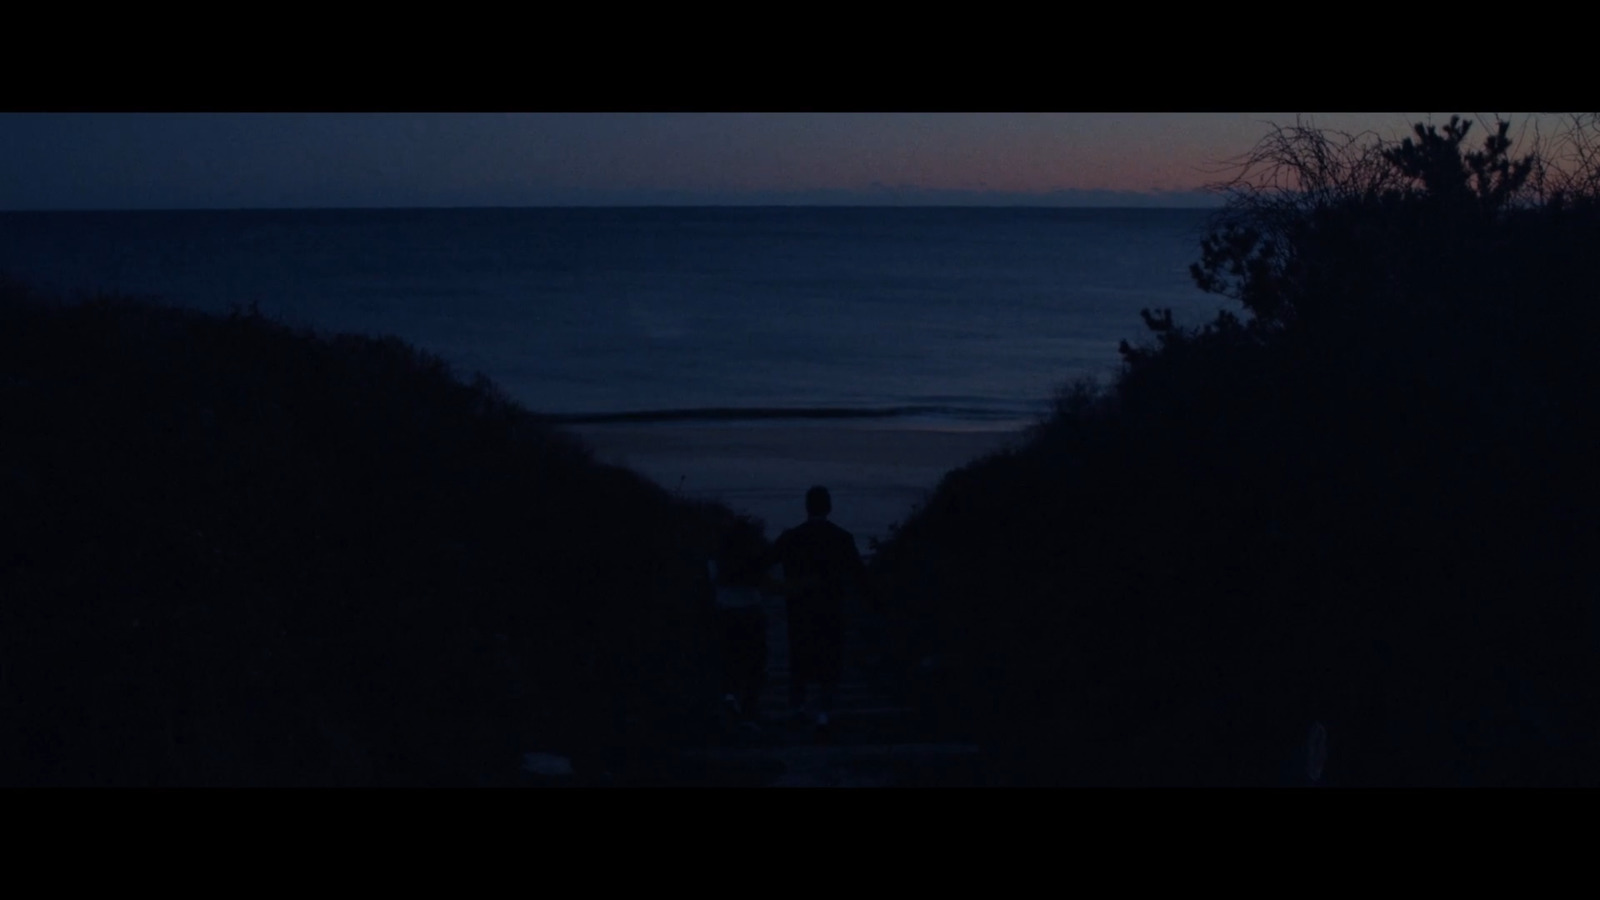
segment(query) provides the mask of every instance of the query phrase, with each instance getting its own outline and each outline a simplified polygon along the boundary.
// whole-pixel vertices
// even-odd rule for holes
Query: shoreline
[[[957,430],[913,427],[908,423],[851,424],[806,422],[722,423],[603,424],[563,425],[560,430],[580,437],[594,449],[596,460],[630,467],[673,492],[698,499],[717,500],[765,522],[769,539],[803,519],[804,490],[815,484],[827,485],[834,499],[833,521],[853,533],[864,552],[872,539],[887,538],[891,526],[904,520],[948,472],[1022,438],[1024,430]]]

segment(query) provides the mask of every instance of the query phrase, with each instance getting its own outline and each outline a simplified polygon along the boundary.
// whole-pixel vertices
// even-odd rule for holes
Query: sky
[[[1229,162],[1245,152],[1275,124],[1292,124],[1296,113],[502,113],[237,113],[0,113],[0,210],[788,204],[919,205],[1190,206],[1215,202],[1202,189],[1227,174]],[[1396,134],[1418,120],[1448,121],[1449,113],[1308,113],[1321,127]]]

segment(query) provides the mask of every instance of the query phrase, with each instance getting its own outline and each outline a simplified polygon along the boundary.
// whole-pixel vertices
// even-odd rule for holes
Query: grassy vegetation
[[[938,658],[942,688],[926,701],[950,731],[980,734],[1022,784],[1286,784],[1308,780],[1296,758],[1314,721],[1327,729],[1329,784],[1593,784],[1600,729],[1597,438],[1600,212],[1592,166],[1559,171],[1548,156],[1512,157],[1503,130],[1474,150],[1459,122],[1397,144],[1295,128],[1275,132],[1248,163],[1195,266],[1197,283],[1242,305],[1198,330],[1176,327],[1163,311],[1146,312],[1152,342],[1123,348],[1125,366],[1112,385],[1076,385],[1025,445],[954,472],[876,556],[874,571],[903,622],[904,663]]]
[[[442,361],[392,338],[315,336],[244,311],[221,318],[118,297],[63,304],[9,283],[0,292],[0,704],[0,782],[17,785],[465,785],[514,783],[523,751],[571,753],[582,771],[638,772],[693,733],[700,702],[715,690],[704,560],[732,519],[726,509],[680,501],[635,473],[595,463],[584,445],[534,420],[481,377],[463,384]]]

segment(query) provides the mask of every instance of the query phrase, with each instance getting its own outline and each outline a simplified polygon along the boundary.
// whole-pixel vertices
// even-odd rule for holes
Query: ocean
[[[325,331],[393,334],[444,357],[464,377],[482,371],[530,410],[561,417],[617,461],[636,465],[669,487],[737,501],[769,518],[808,480],[828,478],[879,502],[869,532],[877,534],[949,466],[988,444],[963,442],[960,434],[1012,435],[1045,410],[1057,389],[1075,377],[1113,374],[1119,340],[1144,338],[1140,308],[1171,307],[1180,321],[1201,322],[1226,302],[1199,292],[1187,274],[1209,214],[1203,210],[924,208],[491,209],[81,212],[0,212],[0,273],[64,294],[110,290],[218,312],[252,304],[280,320]],[[864,429],[878,434],[859,453],[840,448]],[[881,435],[895,429],[925,436],[916,447]],[[796,437],[799,428],[822,429],[833,437]]]
[[[1217,308],[1188,278],[1206,213],[1195,210],[802,208],[656,208],[48,213],[0,213],[0,270],[39,286],[65,291],[117,290],[217,312],[252,303],[278,318],[319,329],[395,334],[443,356],[465,374],[482,370],[532,410],[578,417],[656,411],[789,409],[862,413],[958,425],[1012,425],[1037,413],[1068,378],[1113,371],[1118,340],[1143,336],[1139,308],[1167,306],[1192,319]]]

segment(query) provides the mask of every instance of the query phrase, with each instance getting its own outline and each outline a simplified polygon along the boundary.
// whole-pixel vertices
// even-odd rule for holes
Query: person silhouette
[[[843,663],[844,603],[849,592],[864,585],[865,567],[852,534],[828,520],[832,507],[828,489],[815,485],[804,496],[808,520],[783,532],[774,543],[773,555],[782,567],[785,586],[790,664],[790,706],[800,715],[804,715],[808,686],[816,682],[822,691],[816,721],[819,733],[826,734]]]

